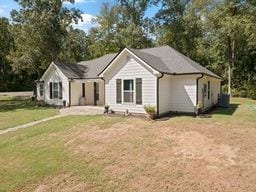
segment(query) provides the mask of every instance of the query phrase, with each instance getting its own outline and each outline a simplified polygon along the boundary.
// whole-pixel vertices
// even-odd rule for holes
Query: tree
[[[158,44],[165,44],[169,45],[188,56],[195,60],[199,60],[197,53],[198,46],[198,42],[202,36],[202,22],[200,12],[196,8],[191,0],[175,0],[171,1],[167,0],[161,0],[161,8],[156,14],[154,19],[157,27],[155,32],[157,37]]]
[[[46,68],[49,63],[53,60],[57,60],[67,33],[67,29],[71,24],[73,22],[77,22],[81,18],[79,9],[69,9],[63,6],[63,0],[29,0],[31,1],[23,0],[16,0],[22,8],[18,11],[14,10],[11,13],[14,25],[13,30],[13,35],[15,44],[15,48],[11,52],[9,57],[12,62],[12,67],[14,72],[23,76],[29,75],[31,79],[38,78]],[[69,0],[72,4],[74,0]]]
[[[13,39],[10,32],[11,28],[11,26],[7,18],[1,17],[3,18],[0,18],[0,59],[0,91],[7,91],[9,86],[10,86],[12,76],[10,72],[11,70],[10,64],[7,58],[7,56],[12,48],[13,48]]]
[[[103,3],[99,16],[97,16],[96,20],[97,26],[91,29],[88,36],[89,40],[89,47],[92,57],[98,57],[111,52],[117,52],[123,49],[124,47],[141,48],[149,47],[153,45],[152,40],[150,39],[146,29],[147,25],[146,18],[144,18],[145,12],[149,5],[149,1],[142,0],[138,1],[132,0],[119,0],[117,5],[111,6],[107,3]]]
[[[163,5],[155,17],[155,21],[157,41],[160,44],[167,44],[180,51],[224,77],[224,83],[228,85],[230,94],[232,85],[234,95],[256,97],[255,76],[256,64],[255,59],[256,51],[256,28],[255,24],[256,16],[256,6],[255,1],[249,0],[222,0],[218,1],[204,0],[175,0],[171,1],[163,0],[155,0]],[[232,84],[231,82],[232,75]]]
[[[70,27],[68,31],[68,33],[63,42],[61,51],[58,57],[60,61],[71,63],[75,63],[80,61],[87,60],[90,58],[89,50],[88,49],[88,38],[86,34],[83,30],[77,29],[72,28],[74,27]]]
[[[216,39],[211,43],[219,50],[223,50],[224,54],[218,55],[215,59],[217,62],[221,60],[222,65],[227,66],[224,68],[228,69],[226,75],[225,73],[222,75],[228,79],[228,91],[231,95],[231,85],[234,89],[243,87],[243,83],[247,81],[249,76],[255,71],[252,66],[256,63],[248,65],[249,59],[251,54],[250,52],[256,48],[255,43],[256,28],[254,23],[255,19],[255,6],[248,1],[242,0],[235,0],[229,1],[225,0],[217,3],[212,2],[208,5],[206,10],[207,16],[207,23],[208,31],[212,38]],[[231,84],[231,75],[233,79]],[[244,73],[246,70],[246,74]]]
[[[120,41],[119,36],[117,31],[119,20],[119,18],[118,18],[120,10],[118,6],[112,6],[112,7],[107,3],[103,3],[101,8],[100,13],[95,20],[97,24],[97,26],[92,28],[89,33],[88,37],[89,45],[90,52],[93,58],[101,56],[108,53],[118,52],[122,47],[123,46],[121,42]]]
[[[147,32],[147,18],[143,18],[145,17],[145,13],[147,9],[151,4],[153,2],[146,0],[117,0],[120,4],[121,12],[121,21],[119,24],[119,33],[122,37],[123,43],[126,46],[134,48],[143,48],[152,46],[152,39],[149,38],[149,34]]]

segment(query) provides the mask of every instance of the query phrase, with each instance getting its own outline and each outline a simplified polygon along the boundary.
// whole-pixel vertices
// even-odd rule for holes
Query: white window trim
[[[136,101],[135,103],[136,96],[136,93],[135,80],[134,78],[129,78],[125,79],[122,79],[122,104],[135,105]],[[124,81],[127,80],[132,80],[133,82],[133,91],[127,91],[129,92],[133,92],[133,102],[124,102],[124,91],[125,93],[124,86]]]

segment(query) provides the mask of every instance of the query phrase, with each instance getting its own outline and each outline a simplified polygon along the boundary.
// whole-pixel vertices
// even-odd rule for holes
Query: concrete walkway
[[[28,123],[21,125],[17,125],[19,126],[12,127],[2,130],[0,130],[0,135],[10,132],[15,131],[19,129],[27,128],[38,124],[44,122],[58,118],[70,115],[96,115],[103,114],[104,110],[104,107],[94,106],[71,106],[73,107],[64,108],[60,109],[60,114],[55,116]]]
[[[73,107],[69,107],[60,109],[60,114],[65,115],[92,115],[103,114],[104,110],[104,107],[102,106],[71,106]]]
[[[65,116],[63,115],[58,115],[51,117],[36,121],[35,121],[21,125],[20,125],[13,127],[8,128],[3,130],[0,130],[0,135],[10,132],[15,131],[19,129],[21,129],[33,126],[38,124],[44,122],[54,119]]]

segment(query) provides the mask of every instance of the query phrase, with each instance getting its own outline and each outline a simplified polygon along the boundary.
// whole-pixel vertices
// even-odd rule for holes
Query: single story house
[[[118,112],[124,112],[127,110],[131,113],[145,113],[144,106],[149,105],[155,106],[158,115],[170,112],[180,112],[195,113],[195,109],[198,103],[201,102],[205,110],[217,104],[218,97],[221,87],[221,78],[212,72],[179,52],[168,46],[163,46],[154,48],[140,49],[125,48],[119,53],[109,54],[93,60],[85,61],[75,64],[68,64],[56,62],[51,63],[41,78],[37,82],[37,99],[42,100],[49,104],[58,105],[66,104],[67,106],[88,105],[96,105],[100,106],[109,105],[112,110]]]

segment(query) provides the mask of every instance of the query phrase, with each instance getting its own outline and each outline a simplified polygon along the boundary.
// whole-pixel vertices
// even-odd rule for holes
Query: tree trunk
[[[228,37],[228,64],[229,62],[228,67],[228,94],[231,95],[231,71],[232,57],[231,43],[231,39],[232,38]]]
[[[234,65],[235,59],[235,41],[233,36],[233,38],[232,40],[229,36],[228,41],[228,60],[229,64],[228,69],[228,93],[231,97],[231,92],[232,82],[231,84],[232,78],[232,69]]]

